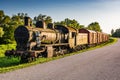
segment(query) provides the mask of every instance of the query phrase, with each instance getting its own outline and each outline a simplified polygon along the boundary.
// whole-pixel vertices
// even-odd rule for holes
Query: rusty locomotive
[[[40,56],[51,57],[59,55],[64,55],[65,53],[69,53],[76,50],[80,50],[93,45],[99,44],[105,42],[109,40],[109,38],[108,34],[103,33],[85,29],[81,29],[77,30],[71,27],[59,25],[54,25],[51,23],[50,23],[46,26],[45,22],[44,21],[40,21],[36,22],[35,28],[31,26],[31,21],[30,17],[25,17],[25,24],[21,26],[18,26],[15,31],[14,34],[15,39],[17,44],[15,52],[15,54],[19,55],[21,57],[21,61],[29,61],[34,59]]]

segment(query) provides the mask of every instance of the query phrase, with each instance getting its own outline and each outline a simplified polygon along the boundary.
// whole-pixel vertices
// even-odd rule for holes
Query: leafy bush
[[[16,48],[16,44],[4,44],[0,45],[0,57],[4,57],[4,54],[6,50],[16,49],[14,48]]]

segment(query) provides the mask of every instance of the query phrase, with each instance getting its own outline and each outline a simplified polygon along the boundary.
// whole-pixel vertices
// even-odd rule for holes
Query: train
[[[109,35],[105,33],[101,32],[99,32],[82,28],[83,29],[76,29],[72,27],[68,26],[59,25],[55,25],[51,23],[50,22],[47,26],[45,22],[46,21],[41,20],[36,22],[35,27],[32,26],[31,22],[31,18],[29,17],[25,17],[24,20],[24,25],[21,25],[16,28],[14,32],[14,37],[17,44],[16,46],[16,50],[10,51],[12,52],[16,55],[18,55],[22,58],[21,59],[22,62],[27,61],[32,61],[37,58],[43,56],[41,57],[45,57],[49,58],[54,56],[63,55],[67,53],[73,52],[74,51],[78,51],[86,48],[87,47],[88,47],[100,44],[108,41],[109,39]]]

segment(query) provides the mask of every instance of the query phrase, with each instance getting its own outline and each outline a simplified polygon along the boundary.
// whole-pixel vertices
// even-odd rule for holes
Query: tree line
[[[24,25],[24,17],[29,15],[26,13],[20,13],[12,15],[12,17],[11,17],[7,15],[6,16],[3,10],[0,10],[0,44],[1,44],[5,43],[3,44],[12,43],[15,41],[14,38],[14,32],[16,28],[20,25]],[[79,24],[77,20],[73,19],[65,18],[67,19],[62,20],[64,21],[54,22],[55,25],[61,25],[65,26],[74,27],[76,29],[84,28],[96,31],[100,31],[100,32],[102,31],[98,22],[94,22],[90,23],[86,28],[83,24],[82,26],[80,23]],[[53,22],[53,18],[52,20],[51,16],[44,15],[42,14],[38,14],[40,15],[36,16],[32,19],[33,23],[33,26],[35,26],[35,22],[41,20],[43,20],[47,23],[45,24],[51,23]]]
[[[119,28],[115,30],[113,28],[111,31],[111,36],[114,37],[120,38],[120,28]]]

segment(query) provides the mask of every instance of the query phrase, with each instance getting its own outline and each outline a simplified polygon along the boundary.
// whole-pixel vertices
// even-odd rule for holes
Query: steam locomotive
[[[17,44],[15,52],[15,54],[19,54],[20,58],[21,56],[21,61],[29,61],[34,59],[40,56],[51,57],[59,55],[64,55],[65,53],[69,53],[76,50],[80,50],[93,45],[99,44],[105,42],[109,40],[109,38],[108,34],[103,33],[85,29],[78,29],[78,30],[71,27],[59,25],[55,25],[51,23],[50,23],[46,26],[45,22],[44,21],[40,21],[36,22],[36,23],[35,27],[31,26],[31,21],[30,17],[25,17],[25,21],[24,19],[25,24],[17,27],[14,33],[14,36]]]

